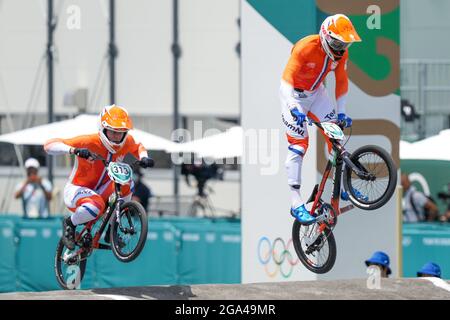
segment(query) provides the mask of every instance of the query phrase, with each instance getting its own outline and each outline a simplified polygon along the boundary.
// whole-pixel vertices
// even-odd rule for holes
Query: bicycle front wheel
[[[350,159],[358,168],[364,172],[372,175],[374,179],[368,180],[364,180],[355,174],[351,168],[345,166],[343,177],[344,187],[349,195],[349,199],[355,206],[364,210],[374,210],[380,208],[388,202],[394,193],[397,181],[397,170],[391,156],[381,147],[373,145],[367,145],[358,149],[351,155]]]
[[[116,216],[112,218],[111,236],[112,242],[112,250],[116,258],[122,262],[130,262],[137,258],[143,249],[147,238],[148,224],[148,220],[146,212],[142,205],[134,200],[124,203],[121,207],[119,219],[117,222]]]

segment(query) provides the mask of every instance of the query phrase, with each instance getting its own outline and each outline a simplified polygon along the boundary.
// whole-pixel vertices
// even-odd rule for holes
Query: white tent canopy
[[[412,143],[405,141],[401,140],[400,143],[400,150],[399,148],[400,154],[400,159],[413,159],[417,153],[417,152]]]
[[[174,152],[190,152],[195,153],[200,157],[207,157],[216,159],[238,157],[242,156],[243,152],[243,127],[235,126],[221,133],[185,143],[178,144]]]
[[[80,115],[72,119],[61,121],[34,127],[2,135],[0,135],[0,142],[5,142],[20,145],[43,145],[48,139],[55,138],[69,138],[81,135],[96,133],[98,131],[97,126],[98,116],[94,115]],[[136,129],[130,131],[130,133],[135,139],[143,144],[146,149],[151,150],[164,150],[169,152],[176,147],[175,143],[167,139]]]
[[[400,158],[403,159],[436,160],[446,160],[450,161],[450,150],[449,146],[450,136],[450,129],[445,129],[447,130],[442,130],[439,134],[413,143],[409,143],[402,141],[400,145]]]
[[[135,139],[143,144],[146,149],[151,150],[163,150],[167,152],[190,152],[195,153],[200,157],[208,157],[216,159],[238,157],[242,156],[243,152],[243,127],[235,126],[221,133],[185,143],[178,144],[164,138],[136,129],[130,131],[130,133]],[[0,142],[5,142],[17,145],[43,145],[45,141],[51,138],[70,138],[80,135],[96,133],[98,117],[97,115],[80,115],[72,119],[51,123],[2,135],[0,135]],[[450,149],[448,146],[450,139],[450,129],[440,131],[439,134],[417,142],[411,143],[404,141],[400,141],[400,159],[450,160]]]

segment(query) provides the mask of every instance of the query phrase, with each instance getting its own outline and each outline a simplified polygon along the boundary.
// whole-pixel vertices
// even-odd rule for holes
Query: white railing
[[[420,114],[420,118],[413,122],[406,122],[402,119],[401,127],[402,129],[402,138],[409,140],[413,140],[422,139],[438,133],[442,130],[450,127],[450,60],[432,60],[426,59],[416,60],[406,59],[401,61],[401,98],[407,100],[415,106],[416,112]]]

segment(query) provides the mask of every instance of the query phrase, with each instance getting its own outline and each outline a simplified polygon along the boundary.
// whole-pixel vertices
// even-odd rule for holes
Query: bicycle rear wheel
[[[388,202],[394,193],[397,181],[397,170],[391,156],[381,147],[373,145],[367,145],[358,149],[350,156],[350,160],[361,170],[372,175],[375,179],[368,181],[364,180],[359,177],[347,166],[345,166],[343,177],[344,187],[348,194],[351,202],[357,207],[366,210],[374,210],[379,208]],[[357,194],[358,192],[367,198],[364,198]]]
[[[307,269],[317,274],[322,274],[331,270],[335,263],[336,257],[336,244],[334,236],[332,232],[329,228],[325,228],[323,232],[317,235],[319,226],[317,223],[307,226],[303,225],[297,220],[295,220],[293,225],[292,234],[292,238],[295,250],[299,259]]]

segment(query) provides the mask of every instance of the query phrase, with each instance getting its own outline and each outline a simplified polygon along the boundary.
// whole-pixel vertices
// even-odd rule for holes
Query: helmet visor
[[[114,144],[118,144],[122,143],[125,138],[127,134],[128,130],[113,130],[106,128],[105,128],[104,132],[109,141],[113,143]]]
[[[338,39],[331,37],[330,36],[330,40],[328,42],[329,46],[335,51],[339,52],[348,49],[352,43],[353,42],[344,42]]]

